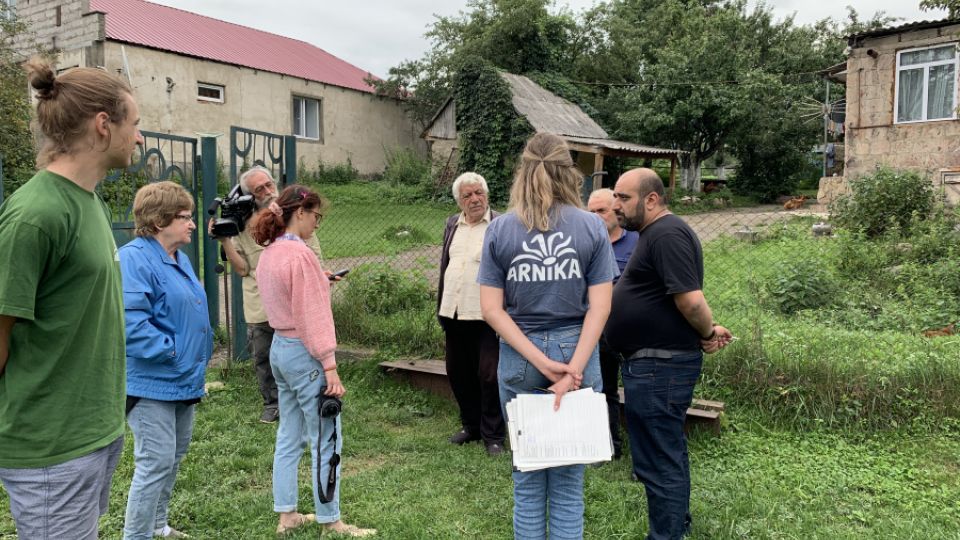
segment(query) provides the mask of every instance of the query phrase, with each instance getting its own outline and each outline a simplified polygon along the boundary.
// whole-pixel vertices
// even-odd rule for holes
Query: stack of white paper
[[[553,411],[554,394],[521,394],[506,404],[507,424],[515,468],[524,472],[559,466],[591,463],[611,460],[613,451],[605,396],[588,388],[564,394],[559,410]]]

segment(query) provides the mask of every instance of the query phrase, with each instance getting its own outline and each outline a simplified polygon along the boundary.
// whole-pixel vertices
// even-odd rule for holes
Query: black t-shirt
[[[699,350],[701,338],[676,307],[673,295],[702,289],[704,270],[701,244],[693,230],[679,217],[670,214],[655,221],[644,229],[623,274],[614,288],[611,313],[605,328],[606,340],[612,348],[627,356],[641,348],[651,348],[673,350]]]

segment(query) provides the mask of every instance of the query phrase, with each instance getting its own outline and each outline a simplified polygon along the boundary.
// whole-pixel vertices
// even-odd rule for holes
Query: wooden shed
[[[576,105],[550,92],[524,76],[501,72],[501,76],[510,86],[514,109],[527,120],[536,131],[556,134],[565,139],[571,150],[577,152],[577,163],[582,171],[593,178],[593,189],[601,188],[602,176],[592,174],[603,170],[605,156],[610,156],[649,159],[670,159],[671,163],[669,183],[670,190],[674,189],[680,150],[660,148],[610,139],[608,133]],[[455,101],[451,96],[431,120],[421,135],[430,145],[434,162],[443,164],[440,175],[451,175],[456,168],[457,138]]]

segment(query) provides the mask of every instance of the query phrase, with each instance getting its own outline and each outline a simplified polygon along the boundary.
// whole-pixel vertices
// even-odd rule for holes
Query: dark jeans
[[[478,434],[485,443],[503,443],[506,433],[504,420],[501,411],[497,378],[497,369],[499,358],[499,341],[494,331],[483,321],[465,321],[446,319],[444,325],[446,338],[445,347],[445,356],[447,375],[459,407],[463,428],[474,434]]]
[[[619,375],[620,371],[620,355],[607,345],[605,338],[601,337],[599,344],[599,359],[602,381],[602,386],[606,399],[608,411],[609,425],[615,456],[620,456],[622,449],[622,440],[620,424]]]
[[[274,329],[265,323],[247,323],[247,336],[259,389],[262,396],[264,408],[278,409],[278,394],[277,385],[272,372],[270,362],[270,349],[274,334]]]
[[[694,387],[700,374],[702,365],[702,353],[696,352],[670,359],[644,358],[625,361],[622,370],[625,393],[625,408],[634,472],[644,485],[647,497],[650,528],[647,540],[678,540],[688,533],[691,521],[689,510],[690,488],[689,464],[686,439],[683,430],[686,411],[692,401]]]

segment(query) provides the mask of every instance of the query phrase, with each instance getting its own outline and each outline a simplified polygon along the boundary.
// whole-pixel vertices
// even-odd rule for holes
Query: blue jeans
[[[340,415],[333,418],[321,418],[318,409],[321,388],[327,385],[322,365],[309,354],[300,339],[281,336],[278,332],[274,336],[270,351],[270,362],[277,385],[280,416],[275,448],[273,470],[274,512],[291,512],[297,510],[298,494],[298,470],[299,462],[308,443],[311,450],[313,489],[316,518],[319,523],[331,523],[339,520],[340,466],[336,470],[337,483],[332,500],[326,503],[321,503],[318,491],[326,487],[317,485],[317,469],[320,468],[320,478],[325,479],[329,476],[330,456],[335,452],[340,453],[342,446]],[[336,429],[336,443],[331,439]]]
[[[625,408],[634,472],[645,487],[648,505],[649,529],[648,540],[678,540],[688,533],[691,523],[689,510],[690,478],[686,437],[683,430],[686,412],[692,401],[694,388],[701,371],[703,354],[697,352],[668,359],[642,358],[625,361],[622,370],[625,398]]]
[[[19,539],[50,540],[69,538],[79,540],[96,540],[98,536],[98,518],[107,513],[112,477],[123,450],[123,435],[112,443],[91,453],[60,464],[45,467],[21,469],[0,468],[0,477],[9,497],[11,510]]]
[[[134,436],[134,458],[135,470],[128,497],[123,534],[124,540],[151,540],[155,529],[160,529],[167,525],[169,500],[181,460],[187,452],[192,435],[195,406],[141,398],[126,419]]]
[[[514,538],[523,540],[544,539],[547,535],[547,515],[549,515],[549,539],[578,539],[583,537],[583,483],[584,465],[574,465],[529,472],[513,471],[514,491]],[[552,384],[548,379],[501,338],[498,373],[499,391],[504,417],[506,404],[518,394],[529,393],[538,393],[536,388],[547,388]],[[550,359],[566,363],[570,363],[580,335],[580,325],[527,333],[526,337]],[[601,380],[597,348],[595,348],[584,370],[582,388],[590,387],[599,392],[601,388]]]

